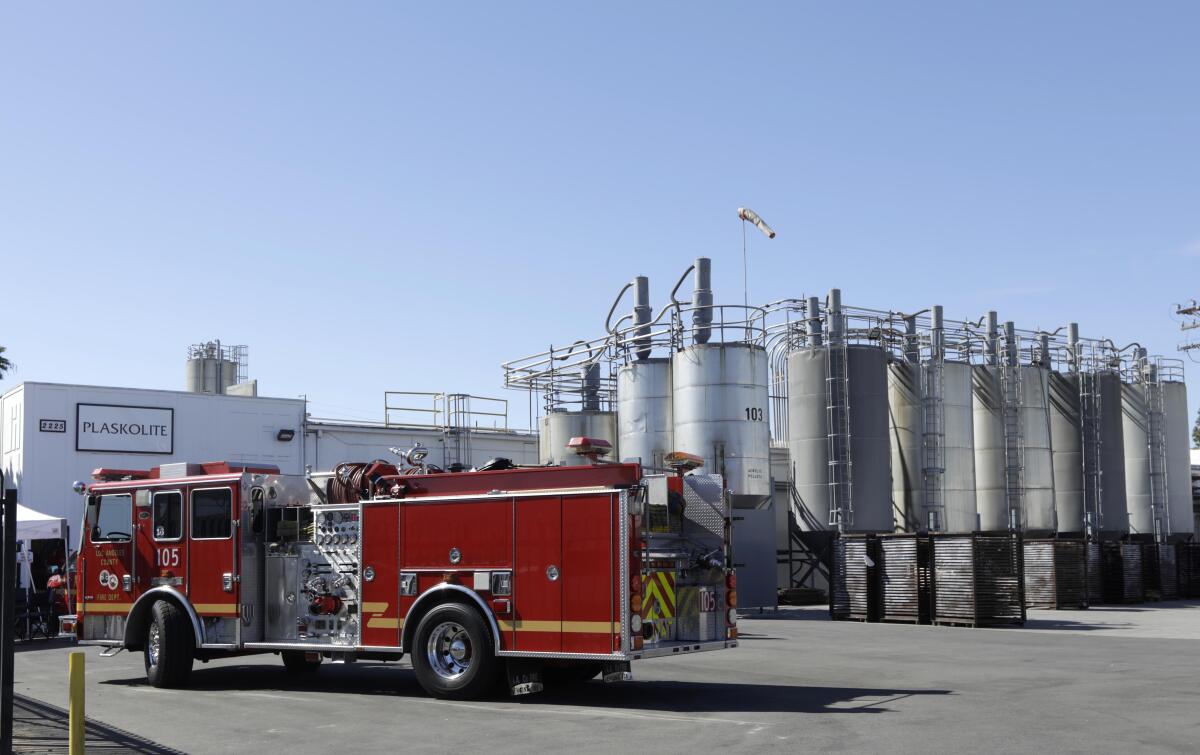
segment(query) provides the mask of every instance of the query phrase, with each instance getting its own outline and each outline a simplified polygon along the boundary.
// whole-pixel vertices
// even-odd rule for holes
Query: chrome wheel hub
[[[151,625],[148,635],[147,648],[148,659],[151,665],[157,665],[161,648],[161,632],[159,627],[156,623]]]
[[[459,678],[469,670],[472,658],[472,648],[469,634],[463,626],[455,622],[443,622],[434,628],[429,637],[426,650],[430,666],[442,679],[453,680]]]

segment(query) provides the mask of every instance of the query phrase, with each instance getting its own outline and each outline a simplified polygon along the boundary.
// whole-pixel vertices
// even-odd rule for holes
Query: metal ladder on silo
[[[1079,395],[1084,494],[1084,535],[1089,538],[1095,537],[1102,529],[1103,472],[1101,463],[1103,443],[1101,429],[1102,407],[1102,394],[1099,374],[1095,362],[1081,365],[1079,373]]]
[[[1000,366],[999,372],[1000,376],[1002,425],[1004,440],[1005,464],[1005,497],[1009,518],[1009,529],[1014,530],[1022,530],[1024,525],[1023,446],[1023,437],[1020,406],[1022,397],[1021,388],[1021,369],[1019,363],[1014,365],[1006,363]]]
[[[1163,403],[1163,386],[1158,373],[1157,365],[1146,365],[1145,385],[1147,393],[1147,434],[1149,469],[1151,520],[1155,527],[1154,535],[1156,542],[1162,542],[1163,538],[1169,534],[1169,519],[1167,475],[1166,435],[1164,426],[1165,418]]]
[[[944,379],[944,358],[940,345],[930,343],[929,358],[920,365],[923,412],[922,463],[924,503],[927,520],[918,524],[918,529],[927,527],[931,531],[941,531],[947,526],[944,518],[945,506],[944,496],[945,474]]]
[[[841,532],[854,523],[852,496],[852,468],[848,352],[843,336],[827,346],[826,373],[827,417],[828,427],[827,434],[829,509],[828,524]]]

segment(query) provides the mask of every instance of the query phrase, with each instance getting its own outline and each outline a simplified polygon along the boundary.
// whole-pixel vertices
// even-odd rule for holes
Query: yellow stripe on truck
[[[223,604],[205,604],[197,603],[192,605],[197,614],[207,614],[220,613],[237,614],[237,603]]]
[[[590,621],[516,620],[514,621],[498,620],[498,625],[501,631],[534,632],[553,632],[576,633],[609,634],[616,631],[614,622]]]
[[[97,602],[90,602],[85,605],[81,603],[77,605],[77,612],[91,614],[103,614],[126,613],[132,608],[133,603]]]

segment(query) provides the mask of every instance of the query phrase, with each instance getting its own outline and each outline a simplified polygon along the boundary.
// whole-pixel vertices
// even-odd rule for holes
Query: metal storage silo
[[[595,410],[584,410],[580,411],[551,411],[539,419],[539,459],[541,464],[560,465],[572,465],[580,463],[579,457],[566,447],[572,437],[585,437],[607,440],[613,447],[613,454],[608,458],[617,458],[618,449],[617,417],[615,412]]]
[[[1151,509],[1151,488],[1148,423],[1148,407],[1145,386],[1139,383],[1123,382],[1121,386],[1121,410],[1124,456],[1125,489],[1129,531],[1131,535],[1150,537],[1155,534],[1154,515]]]
[[[976,492],[972,390],[972,368],[968,363],[948,361],[942,365],[943,394],[942,398],[944,438],[942,442],[945,468],[943,476],[944,528],[947,533],[964,533],[978,529],[978,514]]]
[[[186,373],[185,390],[192,393],[225,394],[228,388],[238,383],[240,365],[238,355],[245,356],[245,346],[223,346],[219,340],[189,346]]]
[[[1100,416],[1098,421],[1100,473],[1099,531],[1104,538],[1119,538],[1129,533],[1124,451],[1124,426],[1122,406],[1123,383],[1117,373],[1105,370],[1095,374],[1099,403]]]
[[[885,353],[879,346],[846,345],[850,416],[851,479],[853,520],[845,530],[862,532],[888,532],[894,529],[891,496],[891,477],[889,459],[887,370]],[[829,480],[830,451],[828,374],[828,349],[819,346],[796,350],[788,356],[788,396],[789,442],[798,492],[817,529],[829,522],[830,497]]]
[[[1027,536],[1040,537],[1056,533],[1057,526],[1048,388],[1048,370],[1038,366],[1025,365],[1020,367],[1021,399],[1020,403],[1022,439],[1023,489],[1022,529]]]
[[[676,353],[671,362],[672,404],[675,449],[704,457],[706,471],[723,475],[727,486],[733,492],[733,505],[744,508],[756,507],[771,497],[769,466],[770,433],[767,418],[768,392],[768,361],[765,347],[748,343],[696,343]]]
[[[663,469],[665,454],[675,451],[673,437],[671,360],[664,358],[632,362],[619,368],[617,376],[617,415],[619,431],[620,460],[625,461],[637,461],[648,467]]]
[[[1005,424],[1005,380],[1015,379],[1019,385],[1008,387],[1015,398],[1020,461],[1020,495],[1021,504],[1020,523],[1025,534],[1042,536],[1056,531],[1053,467],[1051,448],[1047,369],[1032,364],[1006,367],[978,366],[972,368],[972,385],[977,501],[981,531],[1004,531],[1010,528],[1007,493],[1009,464]],[[1009,322],[1006,327],[1009,337],[1008,359],[1016,361],[1016,348],[1012,344],[1012,326]],[[1002,370],[1007,370],[1008,378],[1003,378]]]
[[[960,533],[973,531],[978,527],[972,407],[971,366],[962,362],[947,361],[942,364],[942,431],[941,445],[944,465],[942,476],[942,531]],[[926,530],[930,513],[926,511],[922,455],[924,412],[918,377],[919,370],[928,368],[900,362],[888,364],[888,399],[893,498],[897,528],[911,532]]]
[[[1057,511],[1058,532],[1065,534],[1083,533],[1084,529],[1084,492],[1083,459],[1081,444],[1082,431],[1079,388],[1080,384],[1079,375],[1050,372],[1048,380],[1048,388],[1050,407],[1050,426],[1053,463],[1055,503]]]
[[[1006,496],[1005,443],[998,367],[980,365],[971,367],[974,454],[977,506],[979,518],[979,529],[986,532],[1005,531],[1009,528],[1008,506]]]
[[[1189,417],[1185,384],[1180,381],[1171,380],[1163,382],[1163,393],[1167,454],[1167,481],[1170,529],[1172,540],[1188,540],[1194,533],[1194,524],[1191,482],[1190,441]]]
[[[924,528],[926,521],[923,507],[924,491],[921,459],[922,455],[923,409],[920,391],[918,366],[910,362],[892,360],[887,366],[888,411],[892,494],[894,525],[897,532],[916,532]]]

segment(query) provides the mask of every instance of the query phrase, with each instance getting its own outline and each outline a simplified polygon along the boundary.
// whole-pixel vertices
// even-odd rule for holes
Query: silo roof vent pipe
[[[987,323],[986,338],[986,356],[985,360],[988,365],[995,366],[999,364],[1000,347],[998,321],[998,313],[995,311],[988,311],[986,319]]]
[[[942,305],[934,305],[931,309],[931,358],[935,360],[940,360],[944,359],[944,311]]]
[[[1014,321],[1008,321],[1004,323],[1004,340],[1005,364],[1009,366],[1017,366],[1019,363],[1019,352]]]
[[[633,312],[635,355],[638,361],[647,359],[651,353],[651,347],[649,333],[652,316],[649,293],[649,281],[647,276],[637,276],[634,281],[635,296]]]
[[[696,259],[694,266],[695,276],[695,284],[692,303],[693,309],[693,336],[696,343],[703,344],[708,342],[711,336],[711,332],[713,296],[711,288],[711,262],[709,258],[700,257]]]
[[[1070,357],[1070,372],[1077,373],[1081,371],[1081,367],[1080,363],[1081,357],[1079,339],[1079,328],[1078,323],[1068,323],[1068,337]]]
[[[811,347],[819,347],[823,345],[823,336],[822,323],[820,313],[820,302],[818,297],[810,297],[807,304],[808,328],[808,333]]]
[[[914,364],[920,363],[920,343],[917,326],[917,315],[905,315],[903,319],[905,327],[905,345],[904,350],[906,363]]]
[[[829,291],[827,302],[827,317],[828,321],[827,330],[830,343],[840,344],[845,336],[841,298],[841,290],[836,288]]]
[[[595,362],[585,363],[581,368],[582,400],[582,409],[590,411],[600,410],[600,388],[601,378],[600,365]]]

